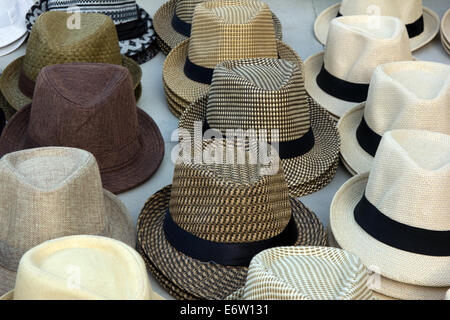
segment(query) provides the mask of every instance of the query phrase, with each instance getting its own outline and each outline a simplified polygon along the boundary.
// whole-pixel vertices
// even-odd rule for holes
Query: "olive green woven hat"
[[[68,13],[54,11],[45,13],[38,18],[32,30],[29,38],[25,56],[20,57],[9,64],[0,77],[0,89],[9,104],[17,111],[31,102],[36,78],[43,67],[49,65],[72,62],[91,62],[115,64],[124,66],[130,71],[135,89],[136,98],[139,98],[142,89],[140,84],[142,73],[140,66],[133,60],[120,54],[117,32],[113,21],[108,16],[95,13],[80,13],[80,29],[71,29],[67,28]]]

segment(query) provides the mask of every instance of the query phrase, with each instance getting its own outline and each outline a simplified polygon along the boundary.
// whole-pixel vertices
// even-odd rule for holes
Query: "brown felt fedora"
[[[32,103],[24,107],[11,118],[0,137],[0,156],[10,152],[34,147],[51,146],[75,147],[89,151],[97,158],[104,187],[115,194],[126,191],[146,181],[156,172],[163,158],[164,152],[164,144],[160,131],[152,118],[136,106],[131,76],[127,69],[121,66],[106,64],[82,63],[72,63],[44,67],[38,77]]]

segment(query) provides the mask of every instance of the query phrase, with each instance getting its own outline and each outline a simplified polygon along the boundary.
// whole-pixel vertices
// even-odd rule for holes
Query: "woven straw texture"
[[[93,13],[81,13],[80,19],[81,23],[80,29],[68,29],[66,25],[68,14],[64,12],[47,12],[38,18],[28,40],[26,55],[15,60],[5,69],[0,79],[0,89],[11,106],[17,110],[31,102],[30,98],[19,89],[19,77],[21,72],[32,81],[36,81],[38,75],[42,68],[46,66],[60,63],[79,62],[92,62],[122,65],[130,71],[133,81],[133,87],[136,89],[141,80],[142,72],[139,65],[129,58],[120,55],[117,34],[114,24],[110,18],[104,15]]]
[[[446,52],[450,55],[450,9],[448,9],[445,13],[442,18],[440,29],[440,35],[442,44]]]
[[[387,217],[397,222],[413,227],[437,231],[450,231],[449,189],[450,185],[450,136],[444,134],[426,131],[406,130],[396,130],[385,133],[378,149],[370,176],[366,173],[352,178],[341,187],[333,199],[330,210],[330,220],[333,233],[338,243],[345,249],[359,256],[367,266],[377,266],[383,276],[390,279],[415,285],[437,287],[450,287],[449,257],[412,253],[389,246],[373,238],[356,223],[353,212],[364,193],[369,201]]]
[[[20,110],[9,122],[0,139],[0,155],[17,150],[40,146],[63,146],[80,148],[93,153],[99,164],[104,187],[114,193],[126,191],[148,180],[158,168],[164,156],[164,144],[160,131],[152,119],[143,111],[136,107],[131,78],[126,68],[109,64],[76,63],[48,66],[41,71],[37,81],[33,103]]]
[[[133,247],[135,246],[135,233],[129,213],[122,203],[113,195],[102,188],[98,167],[94,157],[88,152],[77,149],[52,147],[27,150],[9,154],[3,157],[0,163],[0,172],[2,183],[0,218],[0,294],[13,289],[9,285],[14,283],[10,278],[16,270],[21,256],[29,249],[47,240],[63,236],[81,234],[101,235],[111,237],[124,242]]]
[[[241,290],[227,298],[231,300],[340,300],[373,300],[372,292],[367,285],[369,277],[368,271],[359,258],[343,250],[325,247],[278,247],[263,251],[254,257],[249,267],[246,284]]]
[[[363,115],[368,126],[381,137],[387,131],[397,129],[416,129],[440,132],[450,135],[450,111],[448,107],[448,101],[450,101],[450,66],[438,63],[417,61],[398,62],[382,65],[375,69],[370,85],[367,102],[350,110],[341,118],[338,127],[342,142],[341,153],[346,163],[357,173],[362,173],[370,170],[374,158],[360,146],[356,137],[356,132]]]

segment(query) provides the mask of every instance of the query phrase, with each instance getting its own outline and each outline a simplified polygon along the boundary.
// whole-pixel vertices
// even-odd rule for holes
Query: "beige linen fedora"
[[[118,198],[111,193],[103,189],[98,167],[94,156],[88,152],[79,149],[58,147],[49,147],[21,151],[4,155],[0,161],[0,295],[13,288],[16,271],[21,257],[29,249],[47,240],[70,235],[85,234],[107,236],[121,241],[133,247],[135,246],[135,233],[129,212]]]
[[[271,12],[267,4],[257,0],[213,0],[198,4],[195,8],[192,25],[191,37],[172,50],[165,60],[163,68],[163,82],[168,91],[180,100],[182,111],[190,104],[208,92],[215,66],[219,63],[226,60],[235,60],[249,58],[278,58],[287,60],[300,66],[302,62],[294,50],[276,38]],[[179,117],[179,113],[174,114]]]
[[[413,60],[410,49],[406,29],[400,19],[392,17],[379,17],[376,24],[371,21],[372,17],[368,16],[346,16],[334,19],[331,23],[325,50],[308,58],[305,63],[305,86],[309,95],[336,118],[340,118],[348,109],[366,100],[369,84],[373,71],[378,65],[396,61]]]
[[[441,41],[444,49],[450,56],[450,9],[448,9],[445,13],[442,18],[440,31]]]
[[[375,157],[372,170],[368,173],[357,175],[346,182],[334,196],[330,209],[330,221],[333,234],[341,247],[359,256],[365,265],[385,277],[398,282],[421,286],[450,288],[450,254],[449,250],[450,236],[450,189],[450,135],[427,131],[401,129],[385,132]]]
[[[256,255],[252,260],[249,268],[245,286],[228,297],[227,300],[374,300],[372,291],[369,287],[369,272],[358,257],[344,250],[327,247],[305,247],[278,247],[266,250]]]
[[[317,18],[314,25],[314,30],[316,37],[322,44],[326,43],[331,21],[335,18],[341,16],[361,15],[384,16],[390,16],[399,18],[407,29],[410,40],[411,51],[415,51],[428,43],[435,37],[439,30],[439,17],[435,12],[428,8],[422,6],[422,0],[342,0],[342,2],[334,5],[324,10]]]
[[[343,115],[338,124],[338,128],[341,138],[341,153],[343,162],[352,174],[362,173],[370,170],[374,156],[382,136],[386,131],[397,129],[415,129],[441,132],[450,135],[450,111],[449,107],[450,95],[450,66],[445,64],[417,61],[387,63],[377,67],[371,79],[367,101],[351,109]]]
[[[144,262],[139,254],[132,248],[122,242],[106,237],[86,235],[75,235],[55,239],[47,241],[27,251],[20,260],[14,289],[0,298],[2,300],[139,300],[163,299],[156,294],[152,290]]]

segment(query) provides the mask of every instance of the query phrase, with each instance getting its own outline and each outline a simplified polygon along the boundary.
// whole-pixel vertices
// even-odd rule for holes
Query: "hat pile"
[[[450,9],[448,9],[442,18],[440,31],[441,41],[444,49],[450,56]]]

